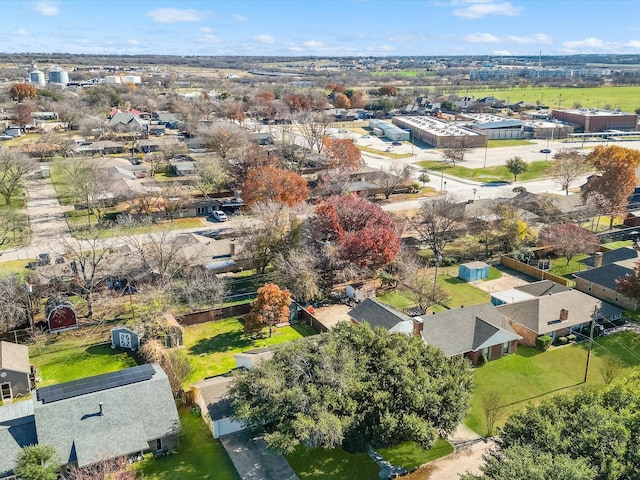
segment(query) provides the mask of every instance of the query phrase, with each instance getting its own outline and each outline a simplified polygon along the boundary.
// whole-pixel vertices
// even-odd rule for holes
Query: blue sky
[[[5,53],[22,52],[54,52],[120,54],[338,56],[501,54],[506,55],[545,55],[611,53],[640,53],[640,1],[636,0],[335,0],[294,0],[282,1],[260,0],[207,1],[97,0],[14,0],[2,2],[2,18],[0,26],[0,51]]]

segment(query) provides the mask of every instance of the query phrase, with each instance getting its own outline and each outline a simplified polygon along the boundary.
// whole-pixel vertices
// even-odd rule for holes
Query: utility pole
[[[597,315],[599,307],[595,306],[592,316],[592,322],[590,330],[589,342],[586,365],[584,378],[583,383],[587,382],[590,360],[592,349],[594,332],[595,328]]]

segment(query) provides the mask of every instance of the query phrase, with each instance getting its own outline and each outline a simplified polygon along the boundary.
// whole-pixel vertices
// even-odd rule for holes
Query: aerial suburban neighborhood
[[[407,480],[502,479],[630,480],[638,478],[640,425],[640,62],[634,53],[424,54],[256,53],[187,54],[142,49],[131,39],[128,50],[78,50],[72,41],[68,53],[23,53],[14,43],[0,54],[0,479],[33,480],[84,479],[357,480],[403,478]],[[145,14],[155,29],[217,17],[199,2],[193,8],[158,8]],[[476,19],[509,5],[508,16],[518,17],[522,5],[455,1],[454,17]],[[56,19],[70,3],[32,2],[33,14]],[[209,46],[224,43],[210,27],[198,31]],[[31,35],[16,23],[12,39]],[[264,46],[277,43],[272,36],[255,36]],[[249,17],[235,13],[228,16],[241,26]]]

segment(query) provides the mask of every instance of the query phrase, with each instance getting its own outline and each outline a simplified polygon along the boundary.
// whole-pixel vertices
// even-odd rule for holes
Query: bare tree
[[[300,133],[304,139],[309,149],[313,152],[320,154],[323,148],[323,139],[325,136],[329,127],[329,118],[323,114],[312,112],[305,112],[298,117],[298,125]]]
[[[225,281],[214,274],[198,268],[194,268],[184,273],[181,278],[173,280],[168,286],[169,294],[172,299],[176,301],[187,305],[193,308],[212,307],[222,304],[229,292],[227,284]]]
[[[433,305],[442,305],[449,300],[450,296],[446,290],[436,283],[436,277],[432,277],[430,273],[425,270],[421,270],[416,275],[404,282],[404,285],[407,287],[409,295],[418,305],[421,309],[425,311]]]
[[[4,148],[0,148],[0,195],[2,195],[7,206],[11,205],[12,197],[16,195],[23,187],[24,181],[28,175],[32,173],[36,167],[35,163],[28,157],[18,152],[14,152]]]
[[[188,153],[188,146],[183,142],[172,139],[167,139],[166,141],[162,142],[157,152],[151,155],[145,156],[145,162],[151,163],[151,175],[154,176],[159,170],[162,165],[168,165],[170,160],[178,155]]]
[[[31,318],[30,309],[33,306],[29,299],[29,293],[24,283],[22,283],[16,275],[0,279],[0,332],[8,331],[25,325],[29,323]]]
[[[452,196],[446,195],[429,200],[424,201],[418,213],[412,219],[412,226],[418,233],[420,240],[432,250],[437,263],[441,260],[442,254],[446,245],[453,237],[454,230],[462,228],[464,220],[464,210],[456,201]]]
[[[394,192],[398,186],[403,185],[411,178],[411,167],[408,165],[404,165],[397,163],[393,163],[388,169],[381,167],[379,173],[374,181],[378,185],[382,188],[385,198],[388,199]]]
[[[191,372],[191,367],[187,358],[178,351],[172,350],[165,347],[156,339],[151,339],[144,342],[140,350],[143,357],[150,363],[158,363],[167,375],[174,397],[177,397],[182,389],[182,383],[187,376]]]
[[[192,180],[193,186],[203,194],[207,198],[210,193],[218,193],[225,187],[230,178],[221,161],[214,157],[199,158],[195,163],[195,175]]]
[[[589,167],[584,156],[575,150],[561,149],[554,156],[554,164],[551,171],[554,179],[558,182],[567,195],[572,184],[579,176],[587,172]]]
[[[61,478],[64,480],[135,480],[136,476],[135,471],[131,470],[129,463],[126,457],[109,458],[105,458],[96,463],[83,467],[73,467]]]
[[[463,136],[453,142],[451,146],[443,149],[442,156],[443,160],[447,161],[452,162],[454,167],[456,166],[456,162],[463,162],[466,156],[472,148],[466,136]]]
[[[319,272],[316,268],[318,260],[318,255],[310,248],[292,250],[286,253],[278,253],[275,259],[275,267],[278,284],[289,289],[294,299],[303,302],[309,302],[322,296],[321,285],[321,277]]]
[[[187,191],[180,185],[176,183],[172,183],[163,187],[161,194],[160,203],[161,210],[163,211],[166,218],[173,222],[183,211],[190,198],[190,193]]]
[[[128,211],[130,214],[148,216],[159,209],[162,196],[162,191],[160,188],[153,187],[145,189],[131,198],[127,200],[128,207],[129,205]]]
[[[481,398],[483,413],[484,413],[488,436],[492,436],[494,433],[496,423],[499,421],[503,414],[505,409],[503,396],[499,390],[494,389],[486,392]]]
[[[199,134],[205,147],[219,155],[224,162],[233,152],[240,151],[247,142],[248,138],[245,130],[237,124],[223,122],[219,122],[207,127],[200,129]]]
[[[250,211],[250,216],[240,229],[240,238],[242,239],[243,249],[251,255],[253,262],[258,273],[263,274],[279,253],[286,253],[298,244],[302,225],[291,208],[274,202],[266,202],[253,205]]]

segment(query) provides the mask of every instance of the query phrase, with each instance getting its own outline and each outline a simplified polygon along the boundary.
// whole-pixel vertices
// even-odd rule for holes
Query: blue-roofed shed
[[[459,265],[459,269],[458,276],[461,280],[468,282],[472,282],[482,280],[488,278],[489,274],[489,265],[484,262],[478,261],[474,261]]]

